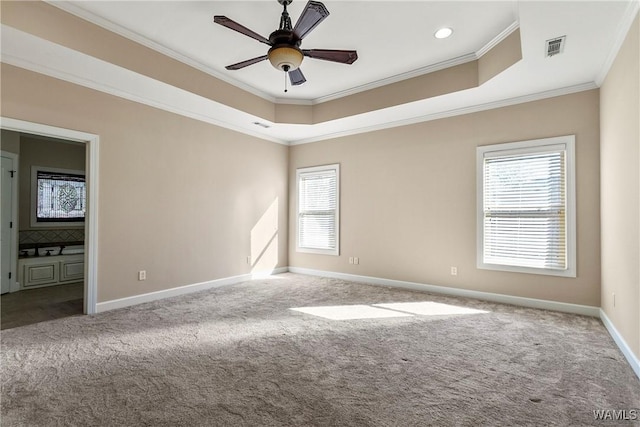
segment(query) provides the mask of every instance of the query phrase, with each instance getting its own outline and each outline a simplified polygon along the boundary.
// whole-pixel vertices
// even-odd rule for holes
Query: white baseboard
[[[280,274],[288,271],[288,267],[283,267],[267,271],[246,274],[204,282],[182,286],[154,292],[102,302],[97,303],[96,312],[99,313],[115,309],[122,308],[139,304],[186,294],[218,287],[231,285],[255,279],[263,278],[273,274]]]
[[[335,278],[357,282],[385,286],[395,287],[470,298],[515,305],[533,308],[544,309],[569,313],[585,315],[595,317],[599,317],[600,313],[599,307],[590,306],[521,297],[492,293],[440,286],[372,277],[294,267],[289,267],[289,271],[293,273]]]
[[[631,366],[633,370],[640,380],[640,359],[637,358],[631,349],[615,327],[604,311],[605,310],[600,309],[600,317],[604,325],[615,342]]]

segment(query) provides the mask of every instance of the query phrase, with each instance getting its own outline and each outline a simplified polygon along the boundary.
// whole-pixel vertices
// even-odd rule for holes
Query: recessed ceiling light
[[[443,39],[449,37],[453,32],[454,31],[450,28],[446,27],[440,29],[435,32],[434,36],[439,39]]]

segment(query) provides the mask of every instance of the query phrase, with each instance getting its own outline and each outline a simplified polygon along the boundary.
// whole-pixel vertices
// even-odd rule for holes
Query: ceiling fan
[[[305,49],[300,48],[302,40],[319,24],[330,14],[322,2],[310,0],[296,23],[295,27],[293,27],[286,7],[294,0],[277,0],[284,8],[281,16],[279,29],[271,33],[268,39],[224,16],[214,16],[214,22],[238,32],[270,46],[267,54],[224,67],[228,70],[237,70],[262,61],[268,59],[275,68],[288,74],[292,85],[302,85],[306,80],[299,67],[305,56],[311,58],[347,64],[351,64],[357,60],[357,52],[353,50]],[[285,76],[285,93],[287,91]]]

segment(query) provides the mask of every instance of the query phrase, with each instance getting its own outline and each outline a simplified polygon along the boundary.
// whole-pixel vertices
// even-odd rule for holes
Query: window
[[[478,268],[572,277],[576,277],[575,222],[575,197],[574,136],[561,137],[477,147],[478,196]]]
[[[33,166],[32,171],[32,193],[31,226],[83,225],[86,208],[86,198],[85,175],[83,171],[78,171],[59,169],[55,169]]]
[[[297,220],[297,251],[322,254],[339,255],[339,164],[297,169],[297,189],[298,197]]]

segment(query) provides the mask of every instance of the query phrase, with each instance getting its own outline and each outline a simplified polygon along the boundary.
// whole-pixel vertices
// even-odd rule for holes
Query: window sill
[[[323,249],[303,248],[297,247],[295,252],[304,253],[317,254],[322,255],[326,255],[339,256],[339,250],[337,249],[333,249],[331,250],[327,249]]]
[[[577,278],[575,268],[569,268],[565,270],[558,270],[526,267],[483,263],[479,262],[477,265],[477,269],[487,270],[509,272],[529,274],[540,275],[554,276],[572,278]]]

